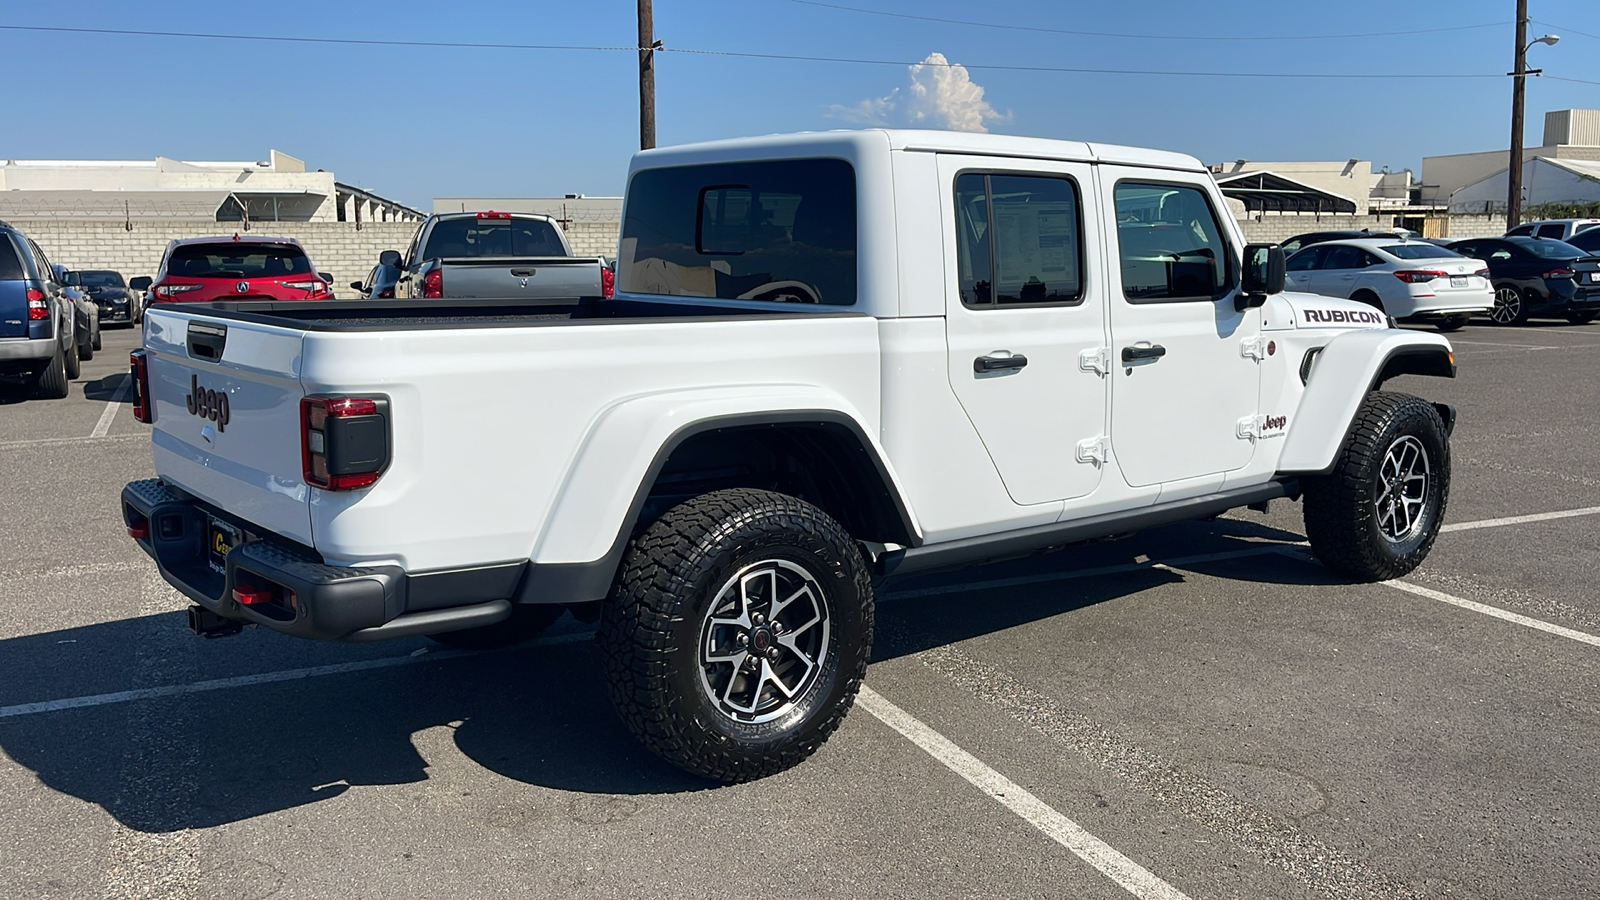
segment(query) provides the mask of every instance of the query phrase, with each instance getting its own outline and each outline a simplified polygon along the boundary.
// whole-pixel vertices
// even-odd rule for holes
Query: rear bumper
[[[0,361],[46,359],[53,356],[57,347],[57,341],[55,337],[47,338],[0,338]]]
[[[271,539],[248,539],[265,531],[211,509],[154,479],[128,483],[120,498],[125,525],[147,529],[148,535],[134,541],[155,560],[162,577],[192,601],[224,618],[259,625],[290,635],[309,639],[363,642],[435,633],[493,624],[506,618],[528,563],[520,562],[411,574],[396,566],[347,567],[326,565],[312,550]],[[248,538],[227,552],[219,571],[212,567],[210,519],[218,518],[240,529]],[[246,606],[233,599],[236,586],[278,587],[279,601]]]

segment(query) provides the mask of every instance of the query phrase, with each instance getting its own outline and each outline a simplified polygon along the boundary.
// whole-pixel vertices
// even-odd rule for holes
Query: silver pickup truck
[[[372,282],[393,284],[391,296],[402,299],[511,298],[537,300],[612,296],[614,274],[600,257],[574,257],[561,229],[549,216],[504,212],[486,211],[433,215],[423,222],[403,258],[398,251],[383,252]]]

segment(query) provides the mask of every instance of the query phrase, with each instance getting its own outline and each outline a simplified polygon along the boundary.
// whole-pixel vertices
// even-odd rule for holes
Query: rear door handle
[[[1164,356],[1167,349],[1160,345],[1149,345],[1147,346],[1130,346],[1122,348],[1121,355],[1123,362],[1130,362],[1148,359],[1158,359]]]
[[[1027,357],[1021,354],[1015,354],[1006,356],[991,355],[978,357],[974,361],[974,372],[984,372],[1021,369],[1026,366],[1028,362]]]

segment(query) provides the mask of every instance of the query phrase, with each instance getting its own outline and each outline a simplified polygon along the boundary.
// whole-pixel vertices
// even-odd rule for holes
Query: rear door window
[[[185,278],[250,278],[308,274],[312,271],[310,261],[302,249],[296,245],[249,242],[210,244],[188,244],[173,248],[167,267],[169,276]]]
[[[422,255],[422,259],[508,256],[529,257],[557,257],[566,255],[561,240],[553,225],[543,219],[458,217],[436,221]]]
[[[1008,306],[1043,304],[1074,304],[1083,301],[1081,213],[1076,184],[1066,177],[1052,176],[964,173],[956,177],[956,220],[960,235],[957,243],[962,302],[969,307]]]
[[[641,170],[632,177],[622,231],[617,277],[620,291],[661,295],[846,306],[855,304],[857,291],[857,201],[854,169],[847,161],[835,159],[798,159],[793,160],[714,164]]]

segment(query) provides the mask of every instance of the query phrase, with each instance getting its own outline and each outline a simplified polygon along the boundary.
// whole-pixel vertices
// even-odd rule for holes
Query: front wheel
[[[1443,420],[1434,406],[1414,396],[1375,391],[1362,404],[1329,473],[1304,480],[1304,523],[1314,555],[1333,571],[1362,581],[1381,581],[1403,576],[1421,564],[1438,535],[1448,499],[1450,470],[1448,438]]]
[[[702,495],[668,511],[632,542],[602,615],[599,639],[613,702],[628,728],[654,753],[689,772],[727,783],[747,781],[789,769],[814,753],[839,726],[860,688],[872,642],[874,598],[870,576],[859,548],[845,530],[824,512],[794,497],[752,489],[730,489]]]

